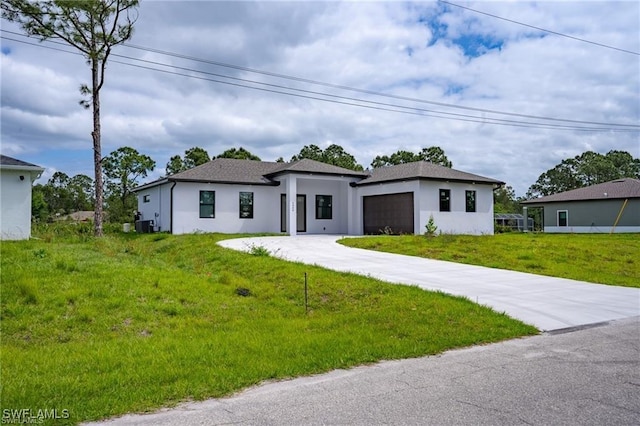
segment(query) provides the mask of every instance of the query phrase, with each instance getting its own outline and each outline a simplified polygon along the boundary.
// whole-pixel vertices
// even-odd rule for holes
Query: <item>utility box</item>
[[[135,229],[137,233],[152,233],[154,229],[154,221],[152,220],[139,220],[135,222]]]

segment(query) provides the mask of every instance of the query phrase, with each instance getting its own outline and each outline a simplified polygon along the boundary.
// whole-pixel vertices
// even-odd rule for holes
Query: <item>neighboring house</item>
[[[493,234],[493,189],[504,184],[497,180],[455,170],[426,162],[419,162],[375,169],[370,173],[354,171],[306,159],[290,163],[265,162],[219,158],[195,168],[137,187],[138,207],[141,221],[152,221],[154,231],[168,231],[174,234],[201,232],[245,233],[272,233],[285,232],[291,235],[299,233],[361,235],[385,232],[422,234],[431,214],[439,231],[446,233],[467,234]]]
[[[40,177],[45,168],[0,154],[0,240],[15,240],[28,239],[31,234],[31,215],[32,183]]]
[[[640,180],[629,178],[624,178],[583,188],[568,191],[522,202],[528,208],[543,208],[543,232],[607,233],[616,232],[640,232]]]

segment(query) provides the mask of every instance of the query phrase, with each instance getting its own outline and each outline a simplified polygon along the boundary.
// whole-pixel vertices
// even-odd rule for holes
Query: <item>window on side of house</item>
[[[239,192],[239,217],[243,219],[253,219],[253,192]]]
[[[471,190],[467,190],[465,193],[465,198],[466,202],[465,204],[466,208],[466,212],[476,212],[476,191]]]
[[[143,196],[143,203],[149,203],[150,201],[150,195],[148,194]]]
[[[450,190],[448,189],[441,189],[439,190],[440,210],[442,212],[449,212],[450,210]]]
[[[565,227],[568,226],[568,211],[566,210],[558,210],[557,213],[557,226],[561,227]]]
[[[316,195],[316,219],[332,219],[332,196],[328,195]]]
[[[199,204],[199,218],[215,218],[215,191],[200,191]]]

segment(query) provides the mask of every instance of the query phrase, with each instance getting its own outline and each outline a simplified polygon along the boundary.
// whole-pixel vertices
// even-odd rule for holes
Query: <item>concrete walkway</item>
[[[546,331],[575,327],[631,317],[640,315],[640,289],[610,286],[504,270],[495,269],[345,247],[337,243],[339,236],[307,235],[292,237],[257,237],[219,241],[220,246],[238,250],[249,251],[252,246],[261,246],[267,249],[275,256],[288,260],[317,265],[333,270],[351,272],[369,276],[393,283],[416,285],[427,290],[435,290],[468,297],[472,301],[488,306]]]

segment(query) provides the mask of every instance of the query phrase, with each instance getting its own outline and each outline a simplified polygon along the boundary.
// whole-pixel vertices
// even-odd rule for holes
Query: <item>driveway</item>
[[[572,280],[421,258],[345,247],[336,242],[341,236],[307,235],[292,237],[258,237],[224,240],[218,243],[222,246],[238,250],[249,251],[252,246],[261,246],[269,250],[274,256],[289,260],[321,266],[332,270],[350,272],[369,276],[393,283],[415,285],[426,290],[434,290],[467,297],[473,301],[490,307],[534,326],[543,331],[548,331],[576,327],[632,317],[640,315],[640,289],[602,285]]]

